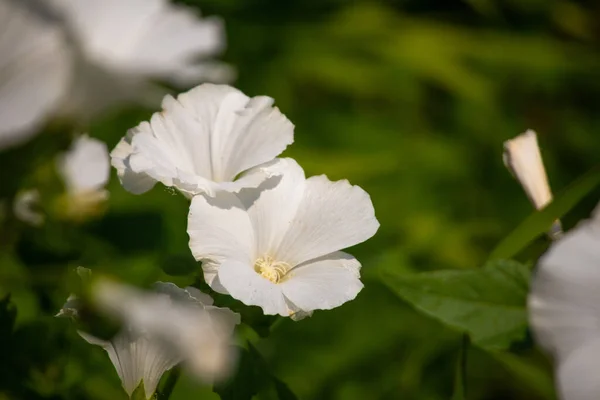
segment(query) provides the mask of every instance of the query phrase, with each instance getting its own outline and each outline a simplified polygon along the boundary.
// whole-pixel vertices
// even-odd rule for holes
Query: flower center
[[[274,283],[279,283],[285,275],[291,268],[289,264],[284,262],[276,261],[270,256],[267,255],[257,259],[255,262],[254,267],[255,271],[263,277]]]

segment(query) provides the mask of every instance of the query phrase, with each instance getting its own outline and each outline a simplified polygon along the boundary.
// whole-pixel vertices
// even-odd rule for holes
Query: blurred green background
[[[530,128],[537,130],[551,183],[557,192],[596,163],[600,152],[597,110],[600,98],[600,7],[596,1],[519,0],[406,1],[276,0],[186,0],[207,15],[219,15],[227,22],[228,48],[223,58],[239,71],[235,85],[249,95],[269,95],[296,126],[295,143],[283,155],[296,158],[309,175],[326,174],[331,180],[346,178],[371,194],[381,227],[375,238],[350,250],[362,263],[365,287],[356,300],[332,311],[322,311],[301,322],[286,321],[257,345],[271,369],[300,399],[450,399],[460,344],[460,334],[413,310],[380,283],[382,270],[412,271],[479,268],[493,247],[533,210],[519,186],[505,169],[501,160],[502,142]],[[16,190],[36,186],[51,191],[53,156],[69,144],[65,135],[55,131],[0,156],[1,194],[6,202],[0,238],[0,296],[10,293],[17,312],[14,331],[10,331],[7,311],[0,312],[0,399],[125,399],[116,374],[104,351],[79,339],[69,321],[52,318],[69,294],[69,276],[77,265],[110,272],[130,282],[145,285],[160,279],[187,286],[200,275],[188,250],[186,228],[187,200],[160,185],[140,197],[124,192],[113,172],[108,208],[103,216],[79,226],[50,219],[39,230],[19,223],[10,214],[10,202]],[[468,399],[553,399],[548,362],[528,345],[512,350],[520,357],[498,356],[471,348],[467,374]],[[88,130],[90,135],[105,140],[111,149],[130,127],[147,118],[155,110],[125,107],[94,121]],[[219,398],[186,377],[178,384],[172,399]],[[568,228],[592,209],[595,196],[590,196],[564,220]]]

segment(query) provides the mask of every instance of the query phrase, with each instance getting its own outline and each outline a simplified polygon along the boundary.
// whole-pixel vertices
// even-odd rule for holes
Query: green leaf
[[[488,350],[499,350],[508,348],[512,342],[524,338],[527,326],[526,298],[530,273],[529,268],[515,261],[499,260],[488,264],[484,268],[476,270],[448,270],[428,272],[416,274],[399,274],[388,271],[384,274],[384,282],[395,293],[421,311],[454,328],[468,333],[473,343]]]
[[[518,227],[496,246],[489,258],[490,260],[501,259],[508,259],[512,258],[520,252],[530,243],[539,236],[549,230],[553,222],[565,215],[569,211],[597,186],[600,184],[600,167],[595,167],[572,183],[547,206],[543,209],[534,213],[524,220]]]

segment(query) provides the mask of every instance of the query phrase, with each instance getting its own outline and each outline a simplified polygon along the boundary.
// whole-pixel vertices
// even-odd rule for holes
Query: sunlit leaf
[[[481,269],[471,270],[445,270],[412,274],[398,274],[388,271],[384,272],[384,282],[399,296],[421,311],[452,327],[468,333],[474,344],[487,349],[506,349],[514,341],[523,339],[527,325],[526,299],[530,272],[528,267],[514,261],[498,260]]]

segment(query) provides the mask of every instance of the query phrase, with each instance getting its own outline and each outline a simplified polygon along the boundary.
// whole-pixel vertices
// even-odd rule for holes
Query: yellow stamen
[[[291,268],[289,264],[284,262],[275,261],[271,256],[267,255],[256,260],[254,266],[255,271],[265,278],[274,283],[278,283],[282,280],[285,275]]]

